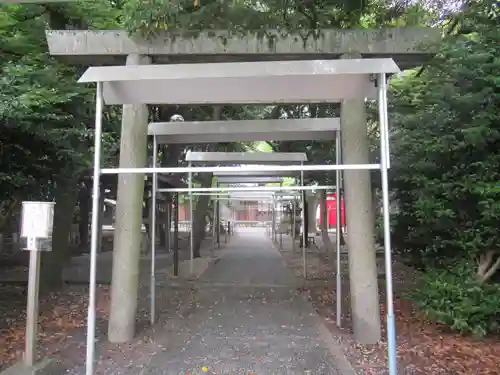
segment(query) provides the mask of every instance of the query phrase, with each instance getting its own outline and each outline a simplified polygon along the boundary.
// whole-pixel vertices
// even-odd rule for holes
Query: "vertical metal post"
[[[273,242],[276,242],[276,226],[277,220],[276,203],[275,196],[273,196],[272,205],[273,212],[272,231],[272,236]]]
[[[103,225],[104,213],[105,197],[104,190],[101,186],[99,201],[99,212],[98,227],[97,225],[98,231],[97,238],[98,243],[97,248],[98,246],[98,253],[102,252],[103,234]]]
[[[231,216],[233,224],[233,231],[235,231],[237,223],[236,225],[236,216],[234,204],[232,204],[231,211]]]
[[[155,314],[156,292],[156,277],[155,273],[156,265],[155,263],[156,259],[156,209],[157,203],[156,199],[157,191],[157,173],[153,171],[152,180],[152,187],[151,210],[152,208],[151,217],[151,256],[150,291],[150,323],[153,325],[155,322]],[[153,142],[152,167],[155,169],[157,166],[157,143],[156,134],[153,137]]]
[[[217,228],[216,213],[216,202],[218,197],[218,193],[216,193],[213,197],[213,218],[212,239],[213,245],[217,244],[216,243],[216,232]]]
[[[301,195],[302,203],[301,218],[303,231],[302,229],[302,241],[303,263],[303,269],[304,279],[307,279],[307,239],[308,233],[306,233],[305,216],[306,215],[305,210],[305,190],[302,190]],[[300,186],[303,187],[304,185],[304,173],[302,170],[300,173]],[[303,165],[303,163],[300,164]]]
[[[280,218],[279,222],[280,240],[280,250],[284,249],[283,248],[283,230],[282,226],[283,222],[283,203],[281,199],[279,202],[279,208]],[[282,187],[282,183],[280,183],[280,190]]]
[[[274,196],[269,200],[268,205],[269,203],[269,226],[271,239],[273,240],[273,236],[274,210],[273,206],[274,204]]]
[[[270,218],[269,216],[270,222],[269,220],[270,226],[270,228],[269,226],[271,240],[273,240],[273,224],[274,220],[273,203],[273,198],[271,198],[271,200],[269,202],[269,210]]]
[[[342,321],[342,293],[341,260],[341,232],[342,228],[341,221],[341,187],[340,189],[341,179],[340,170],[336,170],[335,196],[336,200],[336,317],[337,315],[336,322],[338,327],[341,327]],[[341,146],[340,131],[337,130],[336,135],[336,163],[337,165],[341,164]]]
[[[172,215],[174,220],[173,241],[173,252],[174,272],[174,276],[179,276],[179,218],[179,193],[173,193],[172,198],[173,205],[172,210],[173,210]]]
[[[167,252],[169,253],[171,252],[172,232],[172,211],[171,213],[172,206],[173,194],[169,193],[167,193],[166,200],[167,198],[166,211],[166,216],[167,214],[166,223],[167,221],[165,230],[168,231],[168,241],[166,245],[167,247]]]
[[[383,120],[384,126],[384,130],[380,129],[381,133],[381,138],[383,134],[385,138],[386,160],[386,165],[388,170],[390,167],[390,151],[389,132],[389,128],[387,104],[387,81],[385,81],[385,94],[379,97],[379,111],[381,106],[385,109],[382,114],[383,115],[379,114]]]
[[[102,119],[103,102],[102,89],[102,82],[97,82],[96,97],[96,106],[94,142],[94,167],[93,174],[92,207],[91,234],[90,264],[89,287],[89,295],[87,331],[86,350],[86,375],[94,375],[95,330],[96,322],[96,269],[98,246],[98,239],[99,205],[100,183],[101,155]]]
[[[269,204],[266,204],[266,211],[264,217],[264,224],[266,231],[267,234],[269,234],[269,225],[268,227],[269,219]],[[267,203],[269,202],[264,202]]]
[[[216,236],[218,248],[220,249],[220,199],[217,199],[216,204],[216,215],[217,219]],[[217,181],[216,187],[219,188],[219,184]]]
[[[272,241],[275,241],[275,233],[276,221],[275,202],[275,197],[274,194],[271,203],[271,226],[271,233]]]
[[[189,196],[190,218],[191,231],[190,238],[190,260],[189,265],[190,275],[194,274],[193,273],[194,251],[194,228],[193,205],[193,197],[191,189],[193,188],[192,175],[191,169],[188,174]],[[191,168],[193,163],[189,162],[189,163],[189,168]]]
[[[295,197],[294,200],[292,202],[292,211],[293,221],[291,234],[292,236],[292,241],[293,251],[295,254],[296,246],[295,238],[296,232],[295,233],[296,226],[296,202]]]
[[[29,279],[28,285],[27,306],[26,333],[24,358],[24,364],[27,368],[33,366],[37,358],[37,337],[39,297],[39,286],[40,264],[41,255],[39,248],[34,250],[30,250]]]
[[[385,265],[386,272],[387,324],[388,359],[389,375],[397,375],[397,358],[396,335],[395,321],[393,301],[392,268],[390,228],[390,220],[388,184],[388,138],[385,134],[387,133],[387,84],[385,74],[383,73],[379,75],[378,84],[379,113],[380,131],[381,169],[382,190],[383,198],[384,243]]]

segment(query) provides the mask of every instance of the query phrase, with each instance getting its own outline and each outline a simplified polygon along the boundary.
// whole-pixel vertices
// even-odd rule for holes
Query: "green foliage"
[[[392,125],[394,129],[392,152],[391,184],[400,208],[394,229],[396,245],[419,265],[447,265],[449,261],[465,258],[471,259],[489,250],[497,250],[500,237],[500,184],[500,60],[497,55],[500,48],[500,34],[498,30],[498,13],[490,12],[486,2],[467,13],[462,29],[475,30],[464,35],[448,37],[441,47],[441,52],[420,77],[411,72],[392,85]]]
[[[500,208],[500,61],[499,7],[494,1],[486,0],[478,3],[456,18],[458,34],[446,37],[437,56],[423,72],[410,71],[391,83],[392,167],[390,173],[390,185],[398,205],[398,212],[393,215],[393,242],[406,259],[423,270],[421,286],[409,295],[427,317],[449,326],[459,332],[480,335],[500,332],[498,307],[500,303],[500,285],[491,283],[496,267],[493,263],[498,256]]]
[[[448,269],[442,270],[429,270],[423,274],[420,287],[410,293],[410,297],[428,318],[451,327],[452,329],[461,333],[470,333],[480,336],[490,333],[500,333],[500,315],[498,307],[500,303],[500,285],[482,284],[478,283],[472,270],[473,265],[465,263],[460,263]]]
[[[238,0],[227,1],[223,0],[200,0],[200,7],[195,7],[193,0],[176,0],[172,1],[158,0],[130,0],[126,6],[125,26],[130,33],[138,33],[147,37],[151,36],[161,31],[191,31],[195,36],[199,31],[208,30],[227,30],[234,35],[238,35],[255,32],[262,36],[280,37],[274,33],[287,32],[291,30],[302,31],[308,36],[312,30],[322,27],[348,27],[358,23],[361,15],[367,7],[367,2],[363,0],[356,1],[346,0],[327,0],[313,1],[291,0],[287,1],[279,0],[254,1]]]
[[[104,18],[113,19],[108,11],[109,5],[99,0],[90,7],[86,4],[50,5],[10,5],[0,7],[0,37],[2,41],[0,48],[0,102],[1,150],[0,199],[7,200],[14,196],[21,198],[51,199],[49,186],[56,180],[75,179],[91,167],[91,155],[89,149],[93,143],[94,99],[93,89],[75,83],[82,70],[59,63],[48,55],[45,38],[45,27],[101,27]],[[104,138],[105,157],[116,153],[116,142],[115,125],[119,119],[113,108],[105,114],[106,126]]]
[[[124,26],[129,32],[148,38],[167,30],[175,35],[179,33],[197,36],[201,31],[226,30],[229,36],[239,36],[251,32],[261,37],[267,37],[270,42],[291,33],[305,39],[311,37],[321,37],[320,29],[361,27],[362,28],[388,26],[420,25],[436,21],[439,16],[432,8],[418,3],[410,4],[405,1],[367,0],[317,0],[313,1],[295,0],[271,0],[259,1],[237,0],[199,0],[199,6],[195,7],[194,0],[128,0],[125,6]]]

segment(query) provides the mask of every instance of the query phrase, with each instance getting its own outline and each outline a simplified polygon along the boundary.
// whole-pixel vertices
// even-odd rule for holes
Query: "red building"
[[[335,227],[336,225],[336,194],[334,193],[331,193],[327,194],[327,209],[328,227]],[[345,224],[345,216],[344,199],[342,199],[341,202],[341,225],[344,226]],[[319,220],[320,226],[322,222],[322,218],[320,214],[319,213]],[[317,210],[320,212],[322,211]],[[322,204],[321,202],[320,205]]]

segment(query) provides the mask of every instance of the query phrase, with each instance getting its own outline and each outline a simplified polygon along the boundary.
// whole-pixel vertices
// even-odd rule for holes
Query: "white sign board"
[[[51,237],[53,224],[54,202],[22,202],[22,215],[21,236],[29,239],[38,238],[47,238]]]

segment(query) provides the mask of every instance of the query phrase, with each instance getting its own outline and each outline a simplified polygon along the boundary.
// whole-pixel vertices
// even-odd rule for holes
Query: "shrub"
[[[417,305],[424,314],[428,318],[451,327],[452,330],[462,333],[471,333],[478,336],[500,332],[500,284],[481,284],[477,281],[473,265],[466,262],[463,262],[447,269],[435,269],[427,271],[422,275],[421,283],[417,289],[410,292],[409,296]]]

